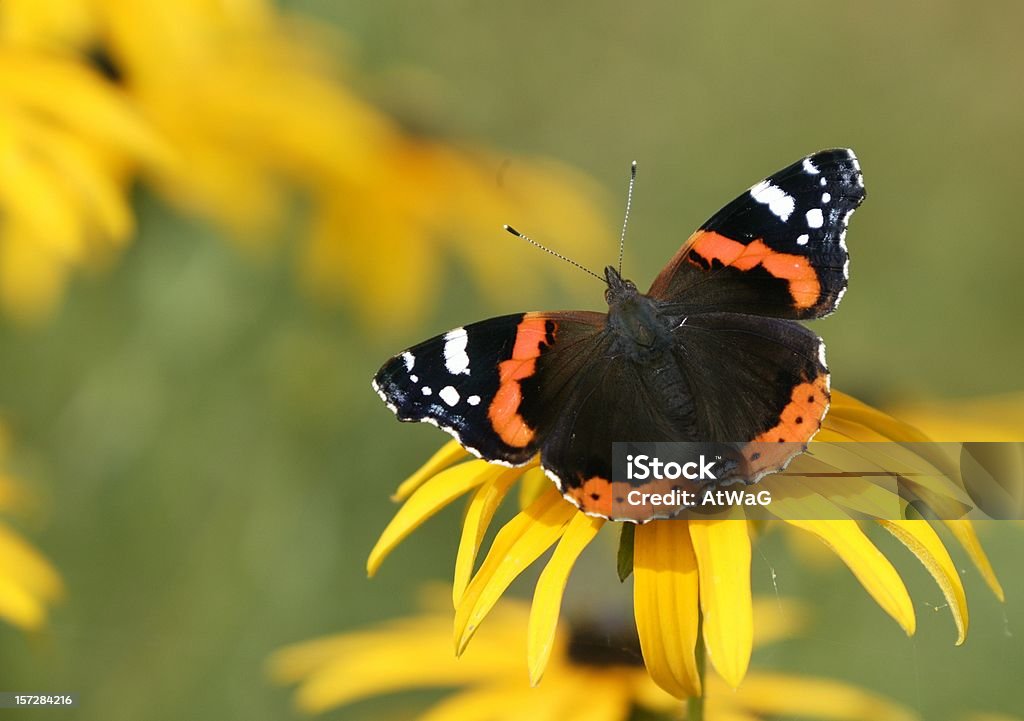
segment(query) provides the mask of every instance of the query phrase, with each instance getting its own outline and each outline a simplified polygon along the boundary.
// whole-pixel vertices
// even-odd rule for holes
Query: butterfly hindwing
[[[820,318],[834,311],[845,292],[849,274],[849,257],[845,241],[848,219],[866,196],[857,156],[849,149],[832,149],[813,154],[766,178],[725,206],[694,233],[651,285],[649,295],[682,311],[706,309],[797,319]]]
[[[562,412],[548,430],[541,448],[541,463],[566,497],[587,513],[615,520],[645,520],[668,517],[677,510],[625,503],[628,492],[665,493],[673,484],[659,479],[633,483],[612,480],[611,449],[615,442],[681,442],[734,444],[743,455],[740,477],[749,483],[786,466],[819,430],[829,404],[829,378],[822,341],[815,333],[792,321],[739,314],[714,312],[693,315],[673,330],[673,344],[662,355],[633,355],[609,339],[609,353],[593,362],[560,405]]]
[[[400,420],[429,422],[452,434],[466,449],[486,460],[515,465],[526,463],[538,450],[544,430],[557,407],[540,400],[541,394],[557,398],[559,384],[576,382],[579,364],[592,356],[580,349],[595,341],[606,317],[602,314],[581,312],[569,313],[516,313],[478,322],[429,339],[389,359],[373,378],[373,387]]]
[[[715,312],[691,315],[674,333],[676,339],[675,354],[682,372],[700,392],[695,402],[699,432],[702,440],[744,442],[752,449],[747,455],[746,482],[753,482],[767,473],[783,469],[793,457],[804,450],[821,426],[830,402],[830,377],[826,363],[824,343],[815,333],[793,321],[732,313]]]

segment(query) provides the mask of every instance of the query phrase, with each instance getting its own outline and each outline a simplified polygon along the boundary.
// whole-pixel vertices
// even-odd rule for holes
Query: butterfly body
[[[659,357],[671,348],[673,341],[671,333],[672,318],[664,315],[655,300],[639,292],[631,281],[621,279],[616,270],[610,266],[605,271],[610,286],[605,296],[609,306],[606,330],[614,339],[613,349],[638,359]]]
[[[750,484],[784,467],[803,450],[821,424],[829,404],[829,378],[822,339],[798,322],[831,314],[847,290],[846,222],[865,196],[859,166],[852,152],[841,148],[811,155],[758,183],[701,226],[675,255],[645,294],[610,265],[605,270],[607,312],[569,311],[512,314],[468,325],[420,343],[387,361],[374,378],[373,387],[400,420],[429,422],[443,428],[480,458],[508,465],[523,465],[539,452],[541,464],[566,498],[588,513],[615,520],[644,522],[672,514],[651,506],[624,508],[622,501],[632,489],[655,492],[673,488],[665,478],[642,482],[612,481],[612,444],[623,441],[732,443],[742,450],[736,479]]]

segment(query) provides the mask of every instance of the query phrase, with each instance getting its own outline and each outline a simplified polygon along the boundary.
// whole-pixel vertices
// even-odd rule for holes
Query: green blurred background
[[[602,308],[600,288],[585,283],[500,303],[475,295],[460,265],[452,263],[436,295],[442,300],[414,330],[377,333],[343,308],[318,306],[297,288],[287,264],[289,244],[259,262],[243,256],[208,226],[183,218],[141,191],[139,237],[111,272],[77,280],[55,318],[35,330],[0,321],[0,406],[16,437],[16,468],[49,494],[49,516],[27,531],[67,580],[67,599],[41,635],[0,627],[0,678],[8,690],[79,691],[83,706],[74,712],[32,711],[31,718],[134,719],[293,718],[288,691],[268,684],[262,664],[281,645],[411,611],[416,587],[452,572],[459,514],[451,509],[429,523],[369,581],[363,572],[366,555],[393,511],[388,494],[447,437],[428,427],[398,425],[369,388],[368,380],[384,358],[423,338],[489,314],[554,307]],[[1017,2],[706,3],[524,2],[511,4],[378,2],[345,4],[308,0],[283,6],[328,20],[347,34],[356,87],[415,131],[552,157],[582,169],[606,190],[609,231],[576,259],[595,268],[611,261],[630,160],[640,167],[626,256],[626,273],[644,287],[694,227],[754,181],[808,153],[839,144],[857,149],[869,197],[851,226],[852,280],[840,312],[813,327],[827,339],[834,386],[876,404],[1022,390],[1024,357],[1021,216],[1024,97],[1020,92],[1024,6]],[[1023,714],[1024,612],[1020,525],[992,524],[982,538],[1008,594],[1005,606],[993,599],[963,554],[952,550],[969,592],[972,632],[959,649],[942,595],[911,554],[890,539],[877,538],[906,578],[919,615],[917,636],[907,640],[841,566],[811,569],[776,534],[759,543],[754,554],[754,588],[808,599],[815,620],[805,637],[755,652],[754,666],[834,676],[889,694],[931,719],[951,719],[970,709]],[[570,602],[617,585],[610,541],[570,584]],[[535,251],[499,231],[517,218],[495,217],[493,244],[510,268]],[[365,719],[372,704],[327,713],[327,718]],[[521,228],[557,248],[542,228]]]

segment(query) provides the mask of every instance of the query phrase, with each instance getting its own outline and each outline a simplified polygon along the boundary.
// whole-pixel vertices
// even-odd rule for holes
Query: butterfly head
[[[606,283],[608,287],[605,291],[605,297],[606,301],[610,306],[620,304],[625,300],[634,296],[638,295],[638,289],[632,281],[623,279],[614,266],[607,266],[604,270]]]

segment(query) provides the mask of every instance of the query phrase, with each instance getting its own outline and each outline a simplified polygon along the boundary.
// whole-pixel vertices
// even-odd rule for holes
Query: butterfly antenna
[[[563,255],[550,249],[506,224],[504,228],[507,232],[560,259],[572,265],[597,278],[602,282],[607,282],[604,278],[582,265]]]
[[[623,262],[624,244],[630,211],[637,170],[637,162],[634,160],[631,165],[631,172],[627,195],[627,199],[624,220],[620,237],[618,268],[619,275],[621,275]]]

